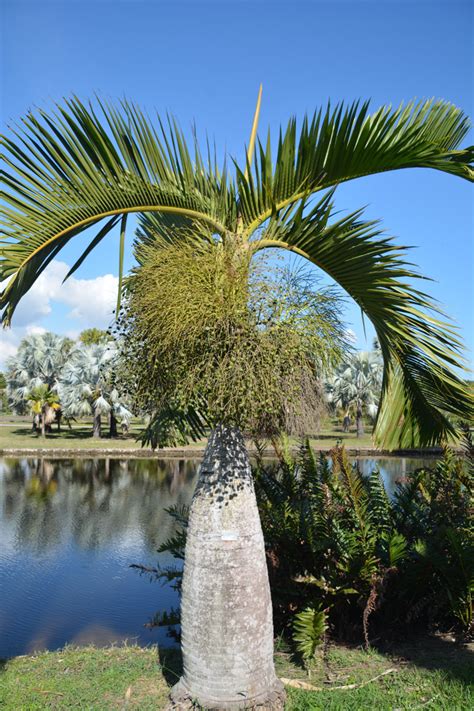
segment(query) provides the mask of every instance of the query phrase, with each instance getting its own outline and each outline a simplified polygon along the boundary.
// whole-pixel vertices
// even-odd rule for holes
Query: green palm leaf
[[[10,129],[15,138],[3,137],[2,144],[6,151],[6,194],[5,225],[0,266],[0,280],[11,277],[0,301],[0,307],[6,307],[2,318],[7,325],[18,302],[49,263],[70,239],[91,225],[116,215],[138,212],[158,211],[163,214],[183,215],[210,225],[214,231],[223,232],[225,228],[223,221],[233,215],[234,199],[228,185],[225,170],[221,175],[209,152],[206,164],[195,144],[192,155],[177,124],[170,120],[167,127],[160,123],[158,132],[141,111],[131,104],[122,101],[121,110],[99,103],[100,118],[91,103],[87,107],[74,97],[50,115],[40,110],[38,115],[30,113],[23,121],[23,126]]]
[[[321,109],[310,119],[305,116],[298,136],[296,118],[291,118],[285,132],[280,131],[274,167],[272,161],[271,137],[269,133],[265,146],[259,143],[253,162],[253,171],[237,169],[237,180],[241,213],[246,231],[250,234],[264,222],[292,203],[322,189],[359,177],[386,171],[412,167],[432,168],[474,181],[474,146],[459,150],[460,143],[470,128],[469,121],[460,109],[445,101],[433,99],[419,102],[412,101],[393,110],[391,106],[383,106],[373,113],[369,113],[369,102],[355,102],[347,107],[341,103],[332,108],[329,103],[325,113]]]
[[[455,374],[451,368],[460,365],[462,345],[454,327],[438,318],[438,312],[432,301],[422,292],[410,285],[407,281],[420,278],[405,260],[406,249],[395,246],[389,237],[384,236],[377,223],[362,221],[362,211],[355,212],[329,225],[332,204],[329,195],[321,199],[308,214],[302,217],[302,210],[294,208],[286,224],[275,221],[268,231],[272,239],[263,238],[253,244],[256,250],[268,247],[283,247],[297,252],[325,271],[346,290],[372,322],[376,330],[384,360],[384,374],[381,404],[375,430],[375,439],[381,446],[389,448],[433,445],[454,435],[455,428],[448,415],[469,420],[472,416],[472,397],[464,381]]]

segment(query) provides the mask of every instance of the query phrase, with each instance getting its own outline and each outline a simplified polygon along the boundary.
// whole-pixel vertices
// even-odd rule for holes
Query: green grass
[[[287,711],[378,711],[411,710],[423,708],[434,710],[466,711],[474,706],[473,666],[474,660],[474,651],[440,638],[431,638],[399,646],[388,655],[374,650],[366,651],[339,646],[330,646],[324,658],[320,656],[312,666],[310,677],[300,668],[291,663],[291,658],[285,652],[276,654],[277,673],[281,677],[300,679],[324,690],[315,692],[287,688],[288,698]],[[360,688],[350,689],[337,689],[354,683]],[[378,676],[389,670],[394,670],[382,676]]]
[[[324,658],[320,657],[313,665],[310,677],[293,659],[290,653],[277,645],[276,658],[277,673],[280,677],[303,680],[325,690],[315,692],[288,687],[287,711],[371,711],[400,711],[424,708],[432,710],[463,711],[474,707],[473,670],[473,652],[466,646],[462,647],[442,638],[433,638],[399,646],[389,654],[331,645]],[[3,663],[0,673],[0,707],[6,711],[39,711],[43,709],[105,711],[112,709],[165,709],[169,687],[180,675],[178,652],[165,653],[160,662],[156,647],[142,648],[133,646],[99,649],[92,647],[78,648],[68,647],[60,651],[15,658]],[[354,689],[337,689],[351,684],[364,685]],[[383,676],[373,679],[389,669],[394,670]]]
[[[59,433],[53,425],[53,431],[43,438],[31,431],[31,422],[29,418],[3,414],[0,418],[0,450],[7,449],[34,449],[38,448],[55,449],[114,449],[141,450],[141,444],[135,440],[142,427],[139,421],[133,421],[128,435],[120,434],[117,438],[111,439],[106,436],[107,428],[103,428],[104,436],[99,439],[91,437],[92,424],[88,421],[81,421],[73,423],[71,429],[64,425]],[[369,448],[373,446],[370,433],[358,439],[354,432],[345,433],[334,423],[326,421],[317,438],[311,437],[311,445],[318,449],[327,449],[333,447],[339,438],[349,448]],[[190,443],[188,447],[202,449],[207,441],[204,439],[195,443]]]
[[[46,653],[25,657],[19,657],[7,662],[0,674],[0,708],[10,711],[34,711],[46,709],[84,709],[98,711],[123,708],[127,697],[127,689],[131,688],[127,709],[163,709],[166,703],[168,688],[159,668],[156,649],[143,649],[135,646],[98,649],[92,647],[76,648],[69,647],[54,653]]]
[[[127,435],[120,434],[117,438],[112,439],[106,436],[107,428],[103,428],[104,435],[99,439],[92,437],[92,428],[89,422],[79,422],[73,423],[71,429],[64,425],[59,433],[53,425],[53,432],[47,434],[45,439],[32,431],[30,419],[18,418],[13,422],[11,416],[7,422],[5,417],[0,422],[0,449],[28,449],[32,448],[61,449],[117,449],[138,450],[142,449],[141,444],[135,440],[141,428],[139,423],[133,423]],[[192,443],[189,447],[204,446],[204,441],[200,443]]]

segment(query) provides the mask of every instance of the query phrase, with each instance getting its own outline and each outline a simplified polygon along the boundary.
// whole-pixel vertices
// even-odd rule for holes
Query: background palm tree
[[[32,334],[22,340],[15,356],[8,359],[6,363],[7,367],[6,373],[7,395],[10,405],[14,411],[19,413],[24,412],[28,402],[30,393],[33,389],[44,385],[50,391],[57,392],[58,382],[61,373],[74,347],[73,341],[50,332],[42,334]],[[60,429],[61,410],[59,406],[56,410],[56,420]]]
[[[339,367],[327,383],[327,400],[333,407],[343,411],[344,420],[354,411],[356,418],[357,437],[363,436],[364,431],[362,415],[364,411],[372,420],[376,419],[382,385],[383,371],[383,364],[381,358],[380,351],[361,351],[355,353]]]
[[[58,396],[56,392],[49,389],[46,384],[41,384],[33,388],[27,395],[27,401],[33,415],[34,421],[38,423],[40,427],[42,437],[46,437],[46,427],[52,423],[55,419],[56,411],[60,409],[60,405]]]
[[[110,425],[110,436],[117,436],[117,420],[128,423],[133,415],[123,401],[113,383],[113,371],[115,366],[116,352],[114,343],[101,342],[96,344],[82,345],[76,349],[64,367],[58,385],[58,389],[65,414],[69,416],[81,416],[93,414],[93,436],[99,438],[101,434],[101,423],[103,415],[109,416]]]
[[[370,114],[368,103],[329,107],[304,120],[298,133],[294,118],[279,135],[275,158],[271,136],[264,145],[256,141],[260,96],[246,160],[231,175],[225,162],[221,167],[209,145],[203,156],[195,138],[192,153],[175,121],[155,127],[136,106],[123,101],[118,109],[102,102],[87,106],[75,98],[58,106],[55,112],[30,114],[2,140],[7,153],[6,242],[3,248],[0,277],[10,278],[1,298],[4,324],[9,324],[18,302],[64,245],[90,225],[97,225],[98,232],[71,270],[70,275],[114,226],[121,222],[119,257],[121,286],[126,214],[155,212],[163,242],[213,245],[234,255],[229,275],[263,248],[282,248],[296,253],[323,269],[351,295],[375,326],[384,361],[381,406],[375,429],[376,440],[387,447],[432,444],[456,432],[449,416],[467,417],[473,409],[465,383],[450,369],[459,363],[460,343],[454,329],[437,319],[430,298],[406,282],[416,276],[404,260],[404,250],[395,246],[376,223],[364,221],[362,211],[334,218],[334,189],[339,183],[363,176],[402,168],[429,167],[473,181],[473,148],[459,148],[470,124],[460,110],[443,101],[412,102],[395,110],[385,106]],[[273,668],[271,607],[263,541],[246,451],[239,429],[225,418],[211,432],[191,510],[182,594],[183,676],[172,695],[219,708],[253,707],[257,704],[281,705],[283,696]]]

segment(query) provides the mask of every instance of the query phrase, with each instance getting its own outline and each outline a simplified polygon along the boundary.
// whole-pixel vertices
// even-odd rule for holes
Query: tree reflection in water
[[[148,642],[153,640],[142,626],[157,609],[176,605],[176,594],[156,586],[150,586],[128,567],[132,562],[157,562],[156,550],[174,531],[173,521],[165,511],[167,507],[189,503],[194,487],[198,461],[146,459],[59,459],[27,458],[0,460],[0,586],[3,591],[0,603],[0,656],[29,652],[34,639],[39,640],[39,646],[52,648],[81,637],[83,630],[101,626],[110,630],[114,638],[137,637]],[[171,556],[164,554],[160,561],[164,566],[173,563]]]

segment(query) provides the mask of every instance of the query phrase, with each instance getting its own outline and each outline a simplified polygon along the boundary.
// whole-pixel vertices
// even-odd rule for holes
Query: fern
[[[368,516],[368,503],[367,494],[364,485],[364,479],[356,465],[351,465],[348,460],[344,448],[337,447],[330,451],[333,459],[333,465],[335,476],[339,475],[342,485],[345,497],[350,505],[347,513],[352,516],[355,524],[364,538],[367,535],[370,522]]]
[[[322,644],[327,628],[327,613],[319,606],[313,607],[308,607],[296,615],[293,624],[293,639],[296,645],[297,650],[301,653],[306,664],[313,658],[318,647]]]
[[[375,469],[366,480],[366,484],[368,497],[368,509],[371,523],[379,531],[387,531],[391,529],[392,525],[392,507],[388,496],[385,487],[382,477],[378,469]]]
[[[314,485],[320,481],[320,462],[317,462],[313,451],[310,446],[308,437],[300,446],[298,458],[298,462],[300,474],[301,488],[309,493],[312,489]]]
[[[408,545],[406,538],[400,533],[395,532],[391,534],[384,532],[380,538],[378,549],[380,558],[385,567],[393,569],[398,567],[402,561],[407,557]]]

